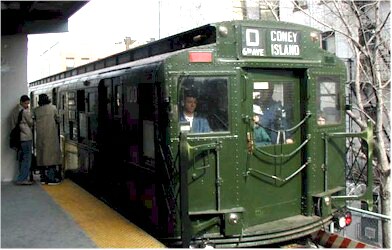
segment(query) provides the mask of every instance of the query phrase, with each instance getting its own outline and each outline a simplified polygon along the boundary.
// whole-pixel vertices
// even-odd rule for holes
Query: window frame
[[[339,125],[343,122],[342,107],[343,103],[341,99],[344,94],[340,86],[340,78],[337,76],[318,76],[316,81],[317,85],[316,92],[316,103],[317,101],[316,108],[317,111],[315,119],[317,124],[318,117],[323,116],[325,120],[325,124],[318,124],[318,126],[334,126]],[[334,98],[334,106],[333,104],[334,110],[330,109],[334,115],[326,114],[326,108],[331,108],[331,106],[322,107],[323,105],[322,97],[331,97],[332,101]],[[335,88],[334,89],[335,92],[331,94],[326,93],[325,95],[321,93],[322,88],[321,87],[323,83],[334,83]],[[327,119],[328,115],[331,117],[335,116],[334,121],[331,119]]]
[[[210,74],[194,74],[180,75],[176,78],[177,88],[177,98],[178,102],[175,104],[176,116],[178,127],[178,131],[180,131],[180,116],[182,111],[183,95],[183,84],[182,79],[187,78],[218,78],[226,80],[226,93],[227,97],[226,110],[226,114],[228,127],[227,130],[217,131],[213,130],[210,123],[211,132],[202,132],[198,133],[190,132],[187,134],[191,136],[209,136],[219,134],[230,134],[232,129],[231,113],[230,102],[230,83],[232,80],[232,74],[218,74],[214,72]],[[198,99],[198,103],[200,103],[199,101]]]

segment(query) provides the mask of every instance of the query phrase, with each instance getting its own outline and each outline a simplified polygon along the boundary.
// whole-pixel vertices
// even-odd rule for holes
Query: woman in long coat
[[[44,169],[41,173],[41,183],[50,184],[56,184],[60,182],[60,176],[56,167],[62,164],[59,136],[58,131],[59,117],[57,109],[54,105],[50,104],[50,98],[45,94],[41,94],[38,101],[39,107],[34,109],[34,114],[36,134],[36,155],[37,165]]]

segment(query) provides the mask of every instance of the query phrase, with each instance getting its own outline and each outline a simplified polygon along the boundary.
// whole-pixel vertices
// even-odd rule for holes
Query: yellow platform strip
[[[64,180],[60,185],[54,186],[43,186],[43,188],[54,200],[58,204],[69,214],[99,248],[165,248],[164,245],[112,209],[105,204],[77,185],[69,180]]]

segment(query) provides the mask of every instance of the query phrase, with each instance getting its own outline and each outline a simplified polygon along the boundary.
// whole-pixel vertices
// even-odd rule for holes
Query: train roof
[[[308,30],[309,32],[316,29],[313,28],[297,24],[275,21],[248,20],[243,21],[228,21],[209,24],[187,31],[165,38],[119,53],[107,57],[57,74],[52,75],[30,83],[29,86],[31,87],[64,79],[70,78],[90,72],[97,71],[105,71],[118,65],[122,65],[141,60],[166,54],[171,55],[177,51],[181,51],[188,48],[198,47],[204,45],[219,43],[219,37],[227,35],[226,32],[234,26],[251,26],[267,28],[292,29],[301,30],[301,31]]]

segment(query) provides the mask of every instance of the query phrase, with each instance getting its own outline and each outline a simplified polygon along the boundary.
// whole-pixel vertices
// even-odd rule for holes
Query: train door
[[[99,171],[102,178],[115,180],[120,174],[122,151],[121,152],[123,142],[122,137],[122,105],[123,107],[122,87],[119,78],[108,78],[110,79],[105,79],[99,83],[98,92],[98,127],[97,129],[98,133],[97,137],[99,150],[100,150]]]
[[[228,159],[236,154],[235,138],[230,136],[229,115],[229,83],[231,78],[228,76],[184,76],[179,78],[179,105],[178,109],[180,125],[182,131],[188,130],[187,135],[187,142],[190,147],[190,159],[188,173],[189,212],[193,219],[197,220],[198,216],[202,216],[210,211],[219,211],[226,207],[232,208],[231,200],[235,200],[236,192],[225,192],[220,182],[224,179],[230,183],[229,179],[235,178],[234,175],[224,175],[231,172],[226,169],[234,169],[235,160],[228,160],[222,165],[222,159]],[[235,189],[231,184],[230,186],[231,190]]]
[[[300,77],[289,71],[254,70],[246,70],[247,78],[247,91],[252,103],[247,104],[250,111],[247,133],[248,145],[248,150],[252,157],[248,157],[247,164],[247,176],[245,186],[245,194],[250,211],[254,211],[253,217],[249,220],[256,224],[277,220],[301,214],[302,180],[301,170],[306,166],[302,160],[303,129],[301,125],[304,113],[301,108],[301,90]]]

